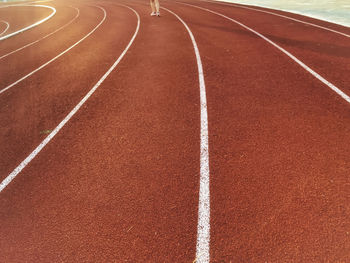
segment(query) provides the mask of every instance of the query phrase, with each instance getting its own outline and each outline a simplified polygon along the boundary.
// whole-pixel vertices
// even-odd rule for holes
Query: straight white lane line
[[[201,117],[200,148],[200,185],[199,194],[198,217],[197,233],[196,256],[196,263],[209,263],[210,257],[210,181],[209,158],[208,126],[207,102],[203,68],[197,44],[191,31],[185,22],[176,14],[168,9],[163,7],[163,9],[174,15],[185,27],[188,32],[193,44],[197,62],[200,93]]]
[[[217,15],[229,20],[239,25],[255,34],[269,43],[278,49],[289,57],[303,68],[312,75],[331,89],[349,103],[350,103],[350,97],[341,90],[338,88],[333,84],[324,78],[305,64],[293,55],[272,41],[263,35],[243,24],[233,19],[222,14],[208,9],[193,5],[185,3],[175,2],[185,5],[200,9]]]
[[[5,23],[6,24],[6,28],[0,33],[0,36],[4,34],[9,28],[10,26],[8,22],[2,20],[1,22],[0,20],[1,23]]]
[[[2,56],[0,56],[0,60],[8,56],[26,48],[37,43],[42,40],[52,35],[57,32],[66,27],[79,17],[80,13],[79,9],[74,7],[71,8],[74,8],[77,12],[77,13],[75,17],[67,23],[54,31],[37,40],[26,45],[22,47],[12,51]]]
[[[348,34],[325,27],[312,23],[307,22],[297,19],[283,15],[276,13],[268,11],[258,9],[245,6],[239,5],[232,3],[232,4],[215,1],[201,0],[199,1],[206,2],[216,4],[240,8],[245,9],[253,10],[259,12],[265,13],[280,17],[308,25],[322,29],[338,34],[342,35],[346,37],[350,38],[350,35]]]
[[[64,51],[47,62],[31,72],[21,78],[13,83],[4,88],[0,90],[0,94],[6,91],[17,84],[24,80],[30,76],[37,72],[51,63],[69,51],[92,34],[105,20],[106,18],[106,12],[102,7],[96,6],[102,10],[104,14],[104,16],[103,18],[96,27],[81,39],[73,45]]]
[[[47,8],[52,10],[52,12],[50,15],[43,19],[31,25],[19,30],[12,33],[6,35],[2,37],[0,37],[0,41],[4,40],[18,34],[30,29],[46,21],[51,18],[51,17],[55,15],[56,11],[56,9],[52,7],[43,5],[17,5],[20,6],[25,6],[36,7],[40,7]]]
[[[1,182],[0,187],[0,192],[3,191],[6,186],[26,167],[37,155],[54,137],[64,126],[76,113],[81,107],[90,97],[116,67],[125,55],[135,39],[140,27],[140,17],[138,13],[133,9],[127,6],[121,5],[133,11],[137,17],[138,20],[136,29],[130,41],[122,53],[119,57],[109,69],[94,86],[85,96],[73,109],[58,125],[40,144],[27,158],[23,161]]]

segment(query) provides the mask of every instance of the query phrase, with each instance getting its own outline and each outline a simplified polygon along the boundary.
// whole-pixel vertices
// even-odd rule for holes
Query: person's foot
[[[159,18],[160,16],[160,12],[156,12],[156,14]]]
[[[156,12],[153,12],[149,15],[153,16],[156,16]]]

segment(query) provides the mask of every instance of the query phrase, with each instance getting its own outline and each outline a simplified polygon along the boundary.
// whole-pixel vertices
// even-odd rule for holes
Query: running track
[[[139,0],[97,1],[55,1],[36,3],[55,8],[55,15],[39,25],[0,42],[0,190],[0,262],[350,262],[350,102],[350,28],[279,11],[194,0],[162,1],[161,18],[150,17],[149,3]],[[51,8],[19,6],[6,7],[2,2],[0,9],[1,22],[0,33],[7,29],[3,36],[50,16]]]

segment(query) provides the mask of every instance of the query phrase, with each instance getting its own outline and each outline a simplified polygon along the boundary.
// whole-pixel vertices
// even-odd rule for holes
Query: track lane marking
[[[53,2],[53,0],[41,0],[43,1],[38,1],[32,3],[40,3]]]
[[[56,9],[52,7],[43,5],[17,5],[19,6],[23,6],[38,7],[42,7],[47,8],[52,10],[52,13],[47,17],[41,20],[36,22],[33,24],[19,30],[1,37],[0,36],[0,41],[4,40],[11,37],[23,32],[37,26],[51,18],[55,15],[56,11]]]
[[[196,57],[197,63],[199,83],[200,90],[201,120],[200,145],[200,186],[199,193],[198,216],[197,234],[196,255],[196,263],[209,263],[210,257],[210,181],[209,158],[208,126],[208,119],[207,106],[206,91],[203,68],[198,47],[194,37],[188,25],[176,14],[167,8],[161,7],[175,16],[185,27],[192,41]]]
[[[346,37],[350,38],[350,35],[342,32],[338,31],[325,27],[312,23],[304,21],[294,18],[283,15],[276,13],[264,10],[262,10],[250,7],[238,5],[234,3],[230,4],[231,3],[225,3],[218,1],[211,1],[205,0],[201,0],[199,1],[210,3],[217,4],[245,9],[253,10],[259,12],[261,12],[277,16],[287,19],[297,22],[312,26],[319,28],[338,34],[342,35]],[[290,11],[281,10],[281,11],[294,13],[291,11]],[[307,17],[309,16],[305,15],[303,15]],[[330,21],[325,21],[328,22]]]
[[[79,17],[80,13],[79,9],[75,7],[71,7],[74,8],[77,12],[77,13],[75,17],[66,24],[52,32],[45,36],[39,39],[24,46],[10,52],[2,56],[0,56],[0,60],[10,55],[26,48],[32,45],[37,43],[42,40],[52,35],[57,32],[66,27]]]
[[[4,190],[7,185],[33,160],[39,153],[55,136],[64,126],[76,113],[81,107],[91,96],[109,75],[115,68],[123,58],[134,41],[139,31],[140,25],[140,17],[138,13],[133,9],[129,6],[121,5],[133,11],[136,16],[138,21],[137,24],[136,29],[131,39],[126,47],[122,53],[114,63],[108,70],[94,86],[85,96],[73,109],[54,129],[36,148],[36,149],[27,156],[25,160],[20,163],[0,184],[0,192]]]
[[[0,36],[4,34],[9,28],[10,27],[9,23],[3,20],[0,21],[1,23],[5,23],[6,24],[6,28],[3,30],[4,31],[0,33]]]
[[[26,5],[30,5],[38,3],[48,2],[52,2],[55,0],[45,0],[41,1],[33,1],[35,2],[31,1],[27,2],[28,1],[15,1],[18,2],[22,2],[17,4],[12,4],[8,5],[0,6],[0,10],[2,8],[4,8],[16,6]]]
[[[285,54],[298,64],[304,69],[335,92],[342,98],[349,103],[350,103],[350,97],[341,90],[338,88],[333,84],[324,78],[301,61],[289,52],[278,45],[274,42],[268,38],[247,26],[227,16],[217,12],[208,9],[193,5],[185,3],[179,2],[175,2],[177,3],[185,5],[204,10],[205,11],[215,14],[231,21],[250,31],[269,43],[278,49],[283,53]]]
[[[106,12],[102,7],[96,6],[102,10],[104,14],[104,16],[103,18],[96,27],[81,39],[70,47],[65,50],[58,55],[53,58],[39,67],[21,78],[4,88],[0,90],[0,94],[1,94],[9,89],[27,78],[37,72],[51,63],[69,51],[84,40],[88,37],[105,21],[106,17]]]

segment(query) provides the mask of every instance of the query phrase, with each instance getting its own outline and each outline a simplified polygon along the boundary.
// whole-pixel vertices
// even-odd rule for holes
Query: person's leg
[[[152,14],[151,15],[155,14],[156,13],[155,2],[154,1],[156,0],[150,0],[151,10],[152,8]]]
[[[160,12],[159,10],[160,8],[159,0],[154,0],[155,2],[155,6],[157,14],[158,16]]]

